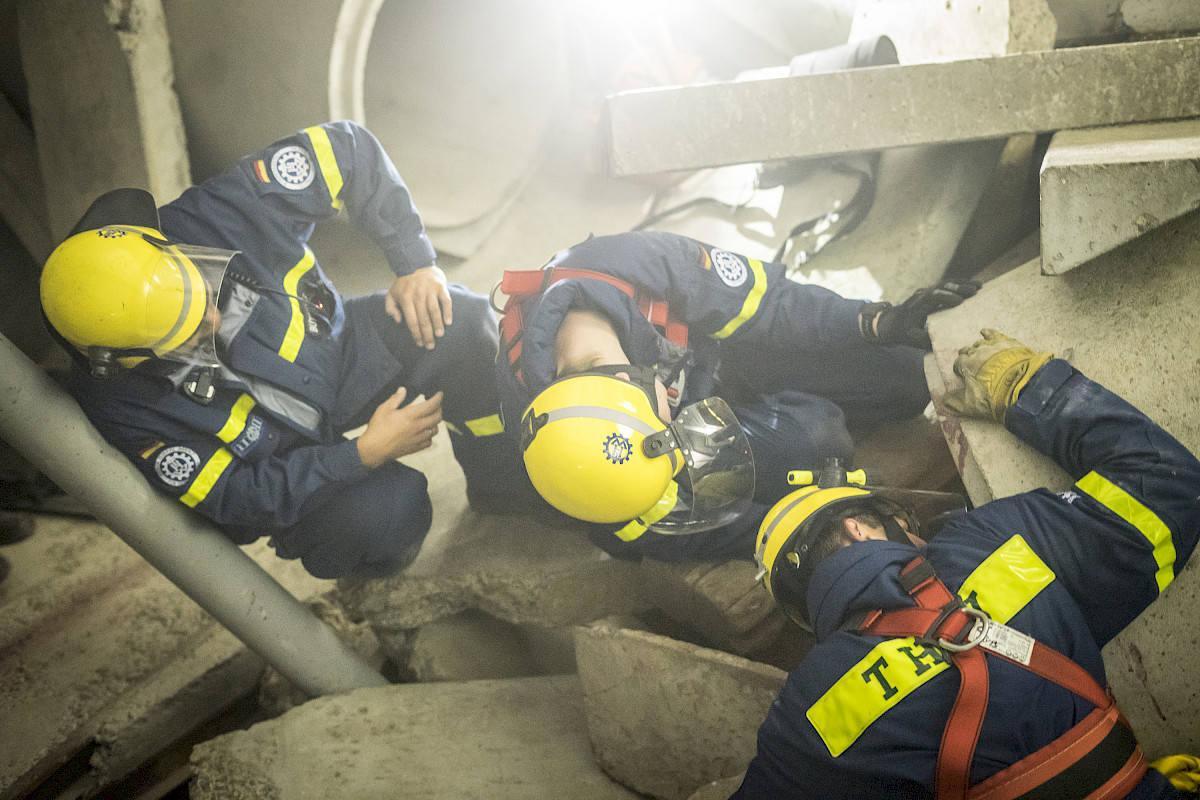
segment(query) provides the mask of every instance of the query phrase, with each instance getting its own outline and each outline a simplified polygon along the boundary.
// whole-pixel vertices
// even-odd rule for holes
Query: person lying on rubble
[[[496,321],[485,298],[446,281],[406,185],[374,135],[354,122],[339,121],[306,128],[263,149],[160,208],[144,190],[122,188],[99,197],[48,260],[40,280],[44,315],[75,358],[69,388],[93,423],[158,488],[212,520],[239,545],[268,535],[281,558],[298,558],[315,577],[389,574],[413,559],[432,522],[426,476],[396,459],[428,448],[443,419],[451,429],[453,450],[466,475],[469,496],[486,500],[494,487],[492,454],[503,449],[488,435],[499,428],[497,393],[476,376],[490,373],[497,349]],[[340,296],[307,244],[317,222],[335,217],[341,209],[380,246],[396,277],[386,291],[347,300]],[[355,440],[342,435],[366,424]]]
[[[954,366],[966,385],[945,395],[945,406],[956,414],[999,421],[1014,435],[1056,461],[1076,482],[1069,491],[1034,490],[948,516],[936,532],[922,525],[911,501],[919,495],[829,482],[793,491],[772,508],[758,532],[757,555],[769,591],[786,614],[815,632],[816,645],[787,678],[758,733],[758,749],[734,798],[1017,798],[1158,798],[1179,796],[1175,787],[1196,789],[1200,762],[1189,756],[1168,756],[1151,770],[1106,686],[1101,648],[1153,602],[1182,570],[1200,537],[1200,461],[1142,413],[1065,362],[987,328],[981,340],[961,350]]]
[[[587,524],[591,541],[615,556],[671,561],[752,558],[754,527],[785,485],[785,472],[798,466],[819,466],[832,456],[851,464],[854,444],[850,432],[922,414],[930,399],[921,362],[930,345],[925,326],[929,313],[956,305],[976,291],[977,285],[948,283],[919,291],[900,306],[844,298],[826,289],[789,280],[783,264],[765,263],[682,236],[655,232],[631,232],[589,239],[557,255],[540,270],[507,271],[495,290],[507,296],[501,321],[502,354],[497,361],[505,426],[519,429],[523,459],[532,487],[555,509]]]

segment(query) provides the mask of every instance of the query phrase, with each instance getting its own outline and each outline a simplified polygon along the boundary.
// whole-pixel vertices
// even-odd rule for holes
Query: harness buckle
[[[954,653],[967,651],[977,646],[984,640],[990,618],[987,613],[971,606],[962,606],[961,610],[969,616],[976,619],[981,625],[972,625],[967,634],[967,640],[961,644],[955,644],[940,636],[937,640],[937,644],[941,647]]]

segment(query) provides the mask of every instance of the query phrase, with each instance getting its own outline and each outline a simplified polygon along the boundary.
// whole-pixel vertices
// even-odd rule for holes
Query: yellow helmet
[[[41,301],[50,324],[72,345],[86,354],[91,346],[118,350],[147,350],[160,356],[180,347],[201,326],[209,300],[209,287],[193,261],[155,229],[136,226],[113,225],[77,233],[58,246],[49,257],[41,276]],[[129,359],[135,363],[143,358]]]
[[[682,463],[679,451],[670,440],[660,436],[668,427],[657,415],[647,391],[632,382],[601,374],[579,374],[557,380],[535,397],[522,419],[522,446],[524,462],[533,486],[548,503],[567,515],[590,522],[612,523],[635,519],[650,510],[663,496]]]
[[[823,488],[813,485],[791,492],[774,505],[761,524],[756,543],[756,558],[766,587],[778,604],[791,616],[803,625],[807,625],[806,595],[808,580],[814,565],[810,563],[810,550],[838,507],[858,503],[870,498],[873,492],[856,486],[841,486]]]

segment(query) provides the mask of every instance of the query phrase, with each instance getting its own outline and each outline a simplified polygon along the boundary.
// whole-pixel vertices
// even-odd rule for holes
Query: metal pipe
[[[0,335],[0,435],[57,485],[85,505],[104,524],[249,647],[309,696],[343,693],[359,688],[389,683],[241,549],[203,519],[153,489],[135,468],[97,433],[74,400],[4,336]]]

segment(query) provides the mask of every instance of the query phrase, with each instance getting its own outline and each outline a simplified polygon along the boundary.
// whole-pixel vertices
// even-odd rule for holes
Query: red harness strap
[[[1094,711],[1053,742],[974,787],[968,787],[970,769],[988,701],[989,679],[986,658],[977,641],[967,641],[980,613],[965,609],[960,600],[951,594],[924,559],[917,557],[901,570],[901,583],[919,606],[871,613],[857,627],[858,631],[886,636],[911,636],[937,644],[961,673],[960,688],[943,734],[937,767],[936,792],[937,800],[1042,800],[1046,798],[1081,797],[1087,800],[1107,800],[1124,797],[1135,786],[1147,769],[1145,757],[1111,695],[1074,661],[1035,640],[1028,665],[992,651],[992,653],[1076,693],[1096,706]]]
[[[506,270],[493,293],[498,290],[507,296],[500,321],[501,342],[518,381],[524,383],[520,365],[525,307],[530,300],[538,298],[552,285],[558,281],[576,278],[600,280],[617,288],[634,300],[648,321],[662,329],[669,340],[683,347],[687,346],[688,328],[672,317],[666,302],[653,299],[638,291],[630,284],[614,276],[591,270],[562,267],[548,267],[535,270]]]

